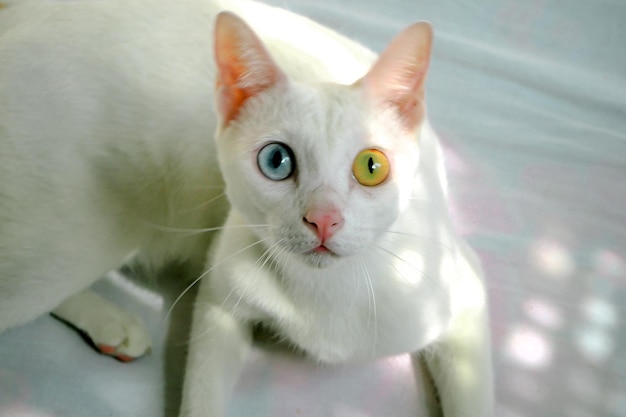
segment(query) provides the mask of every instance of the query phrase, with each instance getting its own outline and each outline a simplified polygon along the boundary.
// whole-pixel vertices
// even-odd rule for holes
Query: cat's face
[[[324,267],[343,257],[354,255],[376,244],[407,205],[410,196],[418,158],[418,142],[416,137],[402,128],[391,110],[385,111],[369,104],[362,86],[323,85],[313,86],[290,83],[283,83],[249,100],[237,119],[218,139],[220,161],[226,182],[229,200],[251,225],[262,225],[253,229],[276,256],[292,256],[311,266]]]
[[[419,143],[417,134],[424,115],[423,85],[430,54],[432,32],[428,24],[414,24],[399,34],[363,78],[351,86],[327,84],[309,85],[294,82],[276,65],[258,37],[241,19],[229,13],[221,13],[216,21],[217,105],[221,117],[217,137],[219,158],[230,202],[253,228],[275,260],[283,256],[293,257],[310,266],[322,267],[371,247],[384,235],[408,204],[417,167]]]

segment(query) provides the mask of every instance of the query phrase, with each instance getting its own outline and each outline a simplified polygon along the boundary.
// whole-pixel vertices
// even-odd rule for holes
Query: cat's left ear
[[[376,102],[392,106],[398,113],[405,127],[409,130],[416,129],[424,117],[425,111],[424,97],[425,81],[430,59],[433,37],[432,26],[426,22],[419,22],[410,26],[397,35],[383,52],[375,64],[361,81],[365,88],[368,96]]]
[[[217,66],[216,83],[216,95],[218,107],[224,126],[236,118],[246,100],[273,86],[280,81],[286,80],[286,76],[274,62],[260,40],[250,27],[241,18],[230,12],[222,12],[217,16],[215,28],[215,57]]]

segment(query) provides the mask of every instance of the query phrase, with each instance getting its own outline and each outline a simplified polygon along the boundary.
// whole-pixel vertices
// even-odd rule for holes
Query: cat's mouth
[[[322,254],[329,254],[327,253],[333,254],[333,252],[325,246],[322,244],[312,250],[313,253]]]
[[[323,268],[328,266],[342,256],[338,254],[331,249],[321,243],[320,245],[304,253],[303,256],[306,263],[317,268]]]
[[[317,268],[324,268],[345,257],[345,253],[342,253],[341,246],[334,242],[323,241],[304,238],[299,236],[287,238],[279,239],[281,245],[287,252],[291,252],[298,259],[306,265]]]

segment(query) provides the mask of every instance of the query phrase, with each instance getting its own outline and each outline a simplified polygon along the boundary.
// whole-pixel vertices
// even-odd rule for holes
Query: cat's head
[[[254,229],[266,246],[278,256],[289,256],[311,266],[324,267],[339,259],[359,253],[375,244],[408,205],[419,158],[419,128],[424,117],[424,82],[429,60],[432,38],[430,25],[423,23],[413,24],[396,37],[364,77],[352,85],[339,85],[330,83],[306,84],[291,80],[275,63],[259,39],[241,19],[230,13],[221,13],[216,22],[215,56],[218,68],[216,97],[220,120],[217,138],[220,163],[227,186],[227,194],[231,203]]]

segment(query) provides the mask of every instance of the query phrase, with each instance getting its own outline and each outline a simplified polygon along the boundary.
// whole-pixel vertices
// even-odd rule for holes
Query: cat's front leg
[[[251,346],[252,336],[252,331],[249,325],[240,321],[222,307],[203,298],[203,287],[208,287],[208,283],[203,283],[195,306],[183,393],[180,417],[223,417],[227,415],[228,402]]]
[[[493,417],[494,413],[493,381],[491,360],[490,339],[485,308],[467,310],[455,320],[450,328],[431,346],[421,353],[421,357],[425,362],[434,382],[440,401],[443,417]],[[420,360],[420,354],[415,354],[413,360]]]

